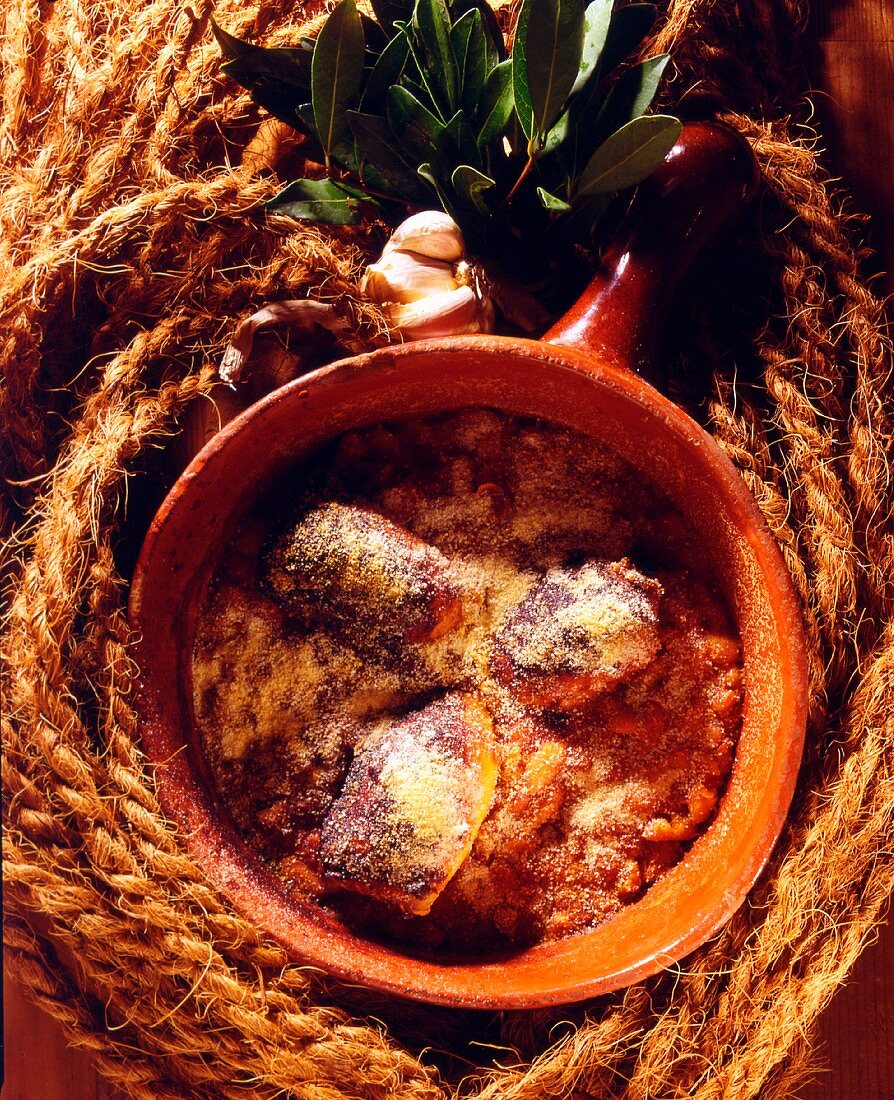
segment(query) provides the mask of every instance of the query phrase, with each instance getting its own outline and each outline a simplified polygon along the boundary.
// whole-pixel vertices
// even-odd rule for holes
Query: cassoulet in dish
[[[295,471],[255,510],[238,532],[211,583],[198,624],[192,669],[195,721],[214,782],[242,838],[292,892],[328,908],[362,933],[422,949],[472,953],[554,939],[596,926],[641,896],[711,821],[730,770],[740,721],[742,682],[739,640],[703,549],[677,510],[604,446],[564,428],[483,408],[390,424],[344,435]]]

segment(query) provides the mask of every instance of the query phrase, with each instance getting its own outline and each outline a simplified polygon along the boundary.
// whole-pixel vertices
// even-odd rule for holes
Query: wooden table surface
[[[894,0],[815,0],[811,26],[810,74],[816,90],[814,100],[832,168],[853,194],[856,208],[872,216],[866,236],[879,253],[879,272],[894,270]],[[894,1100],[894,923],[882,927],[877,941],[864,952],[849,982],[836,995],[821,1019],[818,1053],[820,1072],[800,1093],[801,1100]],[[85,1052],[69,1049],[57,1023],[32,1006],[13,982],[7,981],[4,994],[6,1079],[1,1100],[124,1100],[117,1092],[101,1082]],[[880,285],[894,294],[894,278],[888,273]]]

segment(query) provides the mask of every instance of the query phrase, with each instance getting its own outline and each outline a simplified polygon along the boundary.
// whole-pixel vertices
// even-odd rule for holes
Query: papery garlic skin
[[[459,261],[465,255],[465,244],[460,228],[449,215],[440,211],[422,211],[406,219],[394,232],[385,247],[383,256],[393,251],[410,251],[429,258],[453,262]]]
[[[360,287],[367,298],[380,304],[397,334],[408,340],[490,331],[493,327],[494,314],[486,281],[476,267],[464,258],[464,244],[461,231],[452,218],[440,211],[424,211],[407,218],[393,233],[378,261],[368,266]]]

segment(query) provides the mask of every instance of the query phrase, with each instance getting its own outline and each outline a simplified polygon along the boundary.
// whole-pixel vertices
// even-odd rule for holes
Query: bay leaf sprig
[[[331,168],[331,157],[345,129],[347,109],[357,98],[363,78],[365,49],[364,33],[354,0],[341,0],[323,26],[316,40],[311,59],[311,100],[315,129],[322,148],[327,170]]]
[[[221,69],[247,89],[258,104],[305,135],[307,158],[320,164],[326,178],[293,181],[269,205],[294,217],[342,225],[356,223],[371,204],[386,216],[402,216],[408,207],[436,203],[459,222],[472,248],[496,253],[509,242],[548,240],[568,225],[577,233],[591,229],[614,195],[646,179],[675,143],[681,127],[674,116],[648,113],[669,62],[666,53],[633,63],[624,60],[641,47],[656,17],[654,5],[634,2],[615,9],[612,0],[522,0],[510,49],[486,0],[372,0],[374,20],[358,12],[354,0],[338,0],[314,41],[303,39],[293,48],[268,48],[244,42],[213,24],[225,60]]]

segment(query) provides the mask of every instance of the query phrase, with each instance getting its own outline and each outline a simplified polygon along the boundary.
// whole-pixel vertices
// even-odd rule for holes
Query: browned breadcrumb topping
[[[499,680],[506,682],[524,702],[561,711],[578,708],[587,699],[613,687],[653,661],[659,651],[658,610],[661,585],[638,572],[626,561],[615,563],[590,562],[574,569],[551,569],[506,616],[494,640],[491,668]]]
[[[595,926],[638,897],[680,857],[714,813],[730,769],[740,721],[742,682],[739,642],[706,557],[681,515],[606,448],[561,427],[479,408],[448,415],[375,427],[343,436],[288,479],[303,490],[286,508],[281,486],[242,527],[211,585],[197,632],[192,672],[196,721],[218,789],[244,839],[282,878],[285,888],[316,901],[365,933],[427,949],[471,952],[552,939]],[[463,697],[486,709],[493,731],[479,740],[491,744],[497,772],[492,797],[473,767],[469,774],[470,804],[488,807],[479,826],[468,810],[470,846],[421,853],[428,823],[463,818],[441,758],[428,751],[436,734],[418,716],[436,716],[438,701]],[[368,539],[363,526],[381,527],[364,546],[373,559],[357,572],[349,599],[299,567],[278,596],[276,575],[284,549],[307,516],[335,504],[349,541]],[[415,611],[434,591],[458,595],[457,609],[443,631],[416,628]],[[410,573],[418,561],[420,602],[400,603],[409,582],[402,576],[390,620],[384,578],[390,559]],[[345,549],[328,543],[317,548],[328,569],[344,569]],[[397,811],[393,783],[398,772],[417,796]],[[389,842],[375,840],[383,816],[390,822]],[[463,751],[472,753],[476,722],[470,722]],[[369,846],[365,860],[350,845]]]
[[[439,551],[374,510],[349,504],[330,502],[312,508],[278,538],[267,560],[266,577],[276,596],[305,617],[354,626],[359,623],[367,641],[392,637],[411,643],[435,639],[453,628],[461,618],[461,592],[450,576],[449,563]]]
[[[378,719],[360,739],[341,791],[322,823],[318,860],[325,876],[331,881],[391,903],[408,912],[424,915],[467,855],[493,799],[497,768],[492,743],[492,720],[483,705],[474,697],[452,692],[406,714]]]

